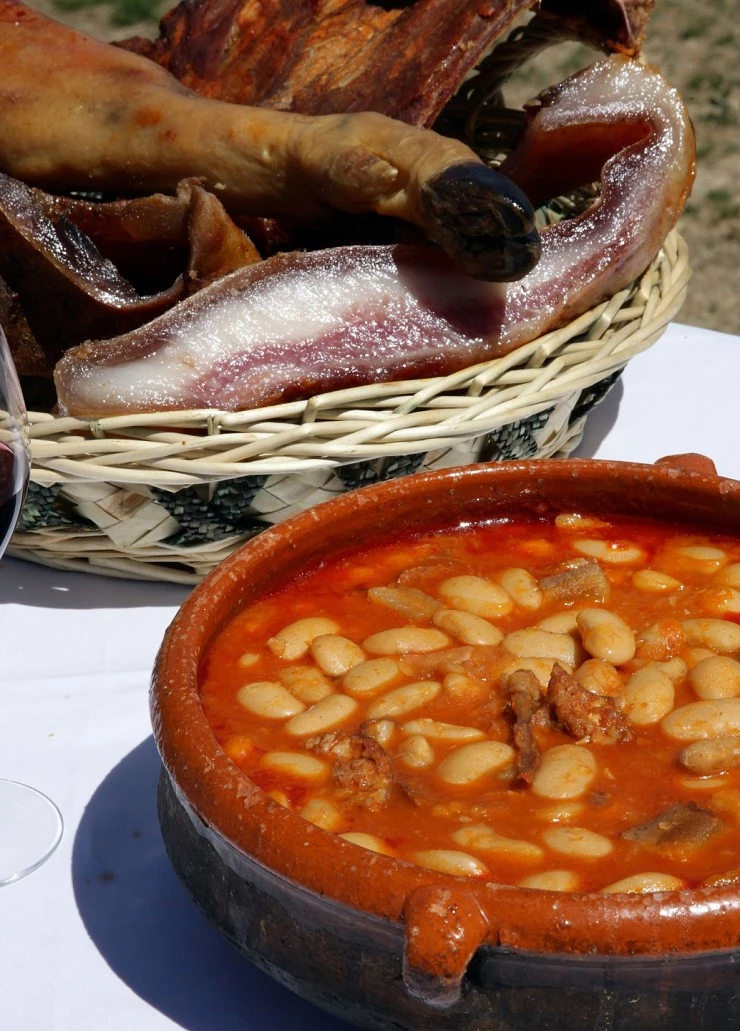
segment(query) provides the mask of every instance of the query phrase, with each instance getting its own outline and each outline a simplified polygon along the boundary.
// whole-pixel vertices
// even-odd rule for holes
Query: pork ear
[[[49,376],[63,351],[90,337],[112,337],[135,329],[173,307],[180,299],[238,269],[262,259],[247,235],[234,224],[217,198],[192,180],[180,183],[175,197],[160,196],[106,203],[51,196],[0,173],[0,274],[6,282],[0,313],[21,374]],[[153,257],[175,251],[175,260],[170,269],[165,261],[166,284],[153,269]],[[135,288],[108,255],[122,258],[124,263],[137,268],[138,282]]]
[[[0,272],[24,313],[26,323],[38,348],[33,359],[34,367],[23,370],[38,374],[51,368],[65,350],[89,336],[111,336],[142,324],[172,306],[183,294],[182,282],[178,282],[169,291],[149,297],[141,297],[75,224],[46,204],[44,193],[0,173]]]

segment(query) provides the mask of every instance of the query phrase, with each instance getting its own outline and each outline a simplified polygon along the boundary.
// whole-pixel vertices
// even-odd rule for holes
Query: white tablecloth
[[[147,695],[149,673],[158,644],[186,589],[59,572],[8,559],[0,567],[0,777],[28,782],[52,796],[63,812],[66,832],[58,849],[46,864],[24,879],[0,888],[0,1031],[238,1031],[347,1031],[347,1025],[308,1005],[255,969],[220,938],[186,895],[169,867],[158,830],[154,805],[158,760],[149,729]],[[591,417],[578,456],[651,462],[664,455],[696,450],[713,458],[720,474],[740,478],[740,449],[737,442],[740,338],[673,324],[656,346],[631,362],[619,383]]]

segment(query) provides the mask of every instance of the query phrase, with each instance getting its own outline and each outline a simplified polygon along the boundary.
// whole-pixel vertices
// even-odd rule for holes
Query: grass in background
[[[147,21],[157,22],[162,8],[162,0],[54,0],[53,6],[61,13],[70,13],[79,12],[92,7],[108,8],[109,17],[112,24],[123,27]]]

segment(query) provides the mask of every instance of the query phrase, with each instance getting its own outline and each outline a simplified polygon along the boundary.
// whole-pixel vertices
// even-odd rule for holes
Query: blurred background
[[[740,5],[737,0],[658,0],[650,22],[644,54],[682,94],[689,107],[697,132],[698,172],[694,190],[682,218],[681,229],[688,244],[693,274],[686,303],[678,318],[683,322],[740,335],[740,306],[737,295],[740,284],[740,46]],[[158,19],[171,4],[166,0],[29,0],[32,6],[103,39],[120,39],[135,35],[156,36]],[[576,45],[556,46],[518,73],[507,96],[508,104],[518,103],[595,59],[594,52]]]

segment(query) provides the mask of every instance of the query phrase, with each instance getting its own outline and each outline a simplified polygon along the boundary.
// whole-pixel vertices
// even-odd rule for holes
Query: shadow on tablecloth
[[[201,914],[175,876],[165,852],[156,817],[156,787],[159,771],[159,758],[152,738],[147,738],[114,767],[92,796],[83,815],[73,845],[72,870],[75,899],[84,925],[96,947],[118,977],[151,1006],[188,1031],[312,1031],[349,1031],[349,1025],[307,1004],[255,968],[225,941]]]

